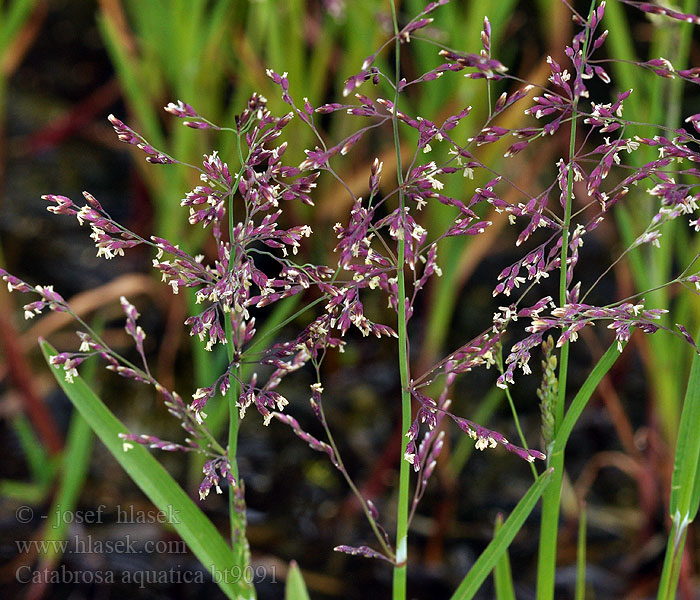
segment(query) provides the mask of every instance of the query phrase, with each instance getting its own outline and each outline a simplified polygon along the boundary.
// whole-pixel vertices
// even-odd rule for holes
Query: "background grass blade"
[[[580,505],[580,509],[577,548],[577,572],[576,583],[575,600],[585,600],[586,594],[586,544],[587,522],[587,510],[585,502]]]
[[[12,43],[13,39],[22,27],[30,17],[32,11],[37,3],[37,0],[16,0],[4,6],[0,2],[0,15],[2,15],[2,22],[0,25],[0,56],[4,53],[8,46]]]
[[[496,563],[493,574],[495,591],[497,600],[516,600],[511,567],[507,549]],[[503,526],[503,516],[499,513],[496,520],[495,529],[495,536],[499,533]]]
[[[679,431],[673,474],[669,508],[673,519],[675,513],[679,513],[690,522],[694,519],[698,511],[698,506],[700,491],[699,481],[700,453],[700,437],[697,433],[697,427],[700,422],[700,355],[695,354],[693,360],[687,387]]]
[[[92,429],[133,480],[158,509],[167,514],[170,508],[176,516],[171,524],[208,571],[218,574],[237,566],[243,569],[246,565],[235,565],[232,551],[211,522],[168,473],[144,447],[134,444],[133,448],[126,453],[117,434],[127,432],[126,428],[78,376],[72,384],[66,383],[62,372],[51,366],[51,370],[61,387]],[[236,583],[230,582],[226,576],[217,576],[215,580],[229,599],[255,598],[254,590],[243,581]],[[41,340],[40,345],[47,362],[57,353],[48,342]]]
[[[469,600],[473,598],[486,578],[493,569],[524,523],[550,481],[553,471],[550,469],[542,474],[533,484],[517,505],[494,538],[477,560],[450,600]]]
[[[40,484],[44,484],[48,485],[52,480],[54,476],[55,466],[55,461],[48,453],[34,432],[28,419],[22,413],[13,418],[12,423],[13,430],[23,451],[31,476],[32,481]]]
[[[700,500],[700,437],[697,433],[697,426],[700,421],[700,355],[694,354],[680,422],[671,487],[669,510],[671,518],[671,527],[658,595],[659,600],[672,600],[675,596],[688,526],[694,519],[698,511]]]
[[[310,600],[310,598],[301,572],[296,562],[292,561],[290,565],[285,588],[285,600]]]
[[[54,518],[54,515],[65,514],[70,514],[75,510],[88,473],[93,440],[92,431],[80,412],[75,410],[72,417],[61,466],[61,476],[57,492],[49,512],[49,518],[43,533],[43,540],[49,542],[45,547],[49,549],[49,553],[42,557],[42,568],[52,567],[60,561],[62,552],[59,545],[50,542],[68,539],[69,524],[62,518]]]
[[[57,489],[49,513],[49,518],[43,532],[43,540],[48,542],[45,546],[49,551],[41,557],[41,568],[53,569],[61,560],[64,551],[56,541],[68,539],[69,523],[63,518],[54,518],[75,511],[88,475],[94,439],[91,428],[78,410],[74,408],[66,440],[66,445],[61,457]],[[94,360],[84,366],[82,377],[86,383],[94,386],[97,364]],[[101,332],[104,324],[100,323],[97,328]]]

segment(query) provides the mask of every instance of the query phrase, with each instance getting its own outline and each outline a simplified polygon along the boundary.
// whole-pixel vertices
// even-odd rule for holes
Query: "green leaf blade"
[[[527,492],[519,502],[503,525],[473,566],[451,598],[451,600],[469,600],[473,598],[486,578],[493,569],[516,535],[535,506],[550,481],[553,471],[550,469],[542,474],[532,485]]]
[[[311,600],[300,569],[295,561],[292,561],[290,565],[285,588],[285,600]]]
[[[688,521],[692,521],[697,514],[700,495],[700,437],[697,433],[697,428],[700,421],[700,355],[694,354],[680,421],[672,479],[669,508],[672,520],[678,512],[682,519],[687,517]]]
[[[235,567],[240,568],[242,573],[246,565],[235,565],[233,552],[212,523],[164,468],[143,446],[136,445],[125,453],[119,433],[128,432],[126,428],[94,393],[80,377],[75,377],[73,383],[67,383],[61,373],[50,362],[50,358],[57,353],[49,343],[42,340],[40,344],[44,356],[59,384],[87,423],[131,478],[160,511],[174,516],[171,524],[202,564],[214,575],[214,579],[228,598],[238,600],[256,597],[253,588],[244,581],[224,576]]]

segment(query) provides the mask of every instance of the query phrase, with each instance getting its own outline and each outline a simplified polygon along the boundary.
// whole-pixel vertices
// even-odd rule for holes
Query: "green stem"
[[[406,437],[402,436],[400,460],[396,540],[396,561],[393,577],[393,600],[406,600],[407,561],[407,546],[410,472],[408,463],[404,458],[408,442]],[[402,236],[398,243],[397,268],[398,350],[401,387],[402,431],[408,431],[411,424],[411,404],[409,386],[408,344],[407,331],[405,275],[405,241]],[[391,2],[395,41],[395,85],[394,108],[392,119],[394,141],[397,160],[397,177],[399,193],[399,209],[404,211],[403,178],[397,115],[399,94],[398,87],[400,76],[400,42],[398,36],[398,24],[395,4],[393,0]]]
[[[409,464],[404,458],[408,442],[407,438],[402,435],[399,481],[399,492],[397,518],[396,553],[397,558],[394,573],[394,600],[404,600],[406,595],[406,571],[408,520],[409,490],[409,483],[410,475]],[[400,258],[397,281],[398,291],[398,326],[399,362],[401,385],[402,432],[408,431],[411,425],[411,405],[409,387],[409,368],[408,363],[404,276],[403,271],[403,262]],[[399,240],[399,257],[404,258],[404,240]]]
[[[240,363],[235,366],[237,370],[237,378],[230,374],[229,379],[230,385],[225,399],[229,409],[229,421],[227,453],[230,471],[235,480],[235,484],[229,487],[229,510],[231,542],[235,559],[234,566],[244,569],[250,565],[250,552],[249,545],[246,535],[246,511],[243,481],[240,479],[237,460],[237,450],[240,421],[237,404],[240,391],[241,368]],[[230,254],[228,264],[229,271],[234,269],[236,259],[236,250],[233,239],[234,223],[233,211],[234,205],[234,199],[242,174],[244,164],[239,134],[238,139],[238,153],[241,166],[234,183],[228,202],[230,245]],[[224,313],[227,355],[230,367],[234,361],[234,340],[232,318],[232,313]],[[248,586],[251,599],[255,597],[255,591],[251,582]]]
[[[542,517],[538,557],[537,588],[537,598],[543,600],[553,600],[556,562],[556,550],[561,492],[563,479],[564,457],[563,452],[548,458],[548,467],[555,468],[550,484],[543,494]],[[562,348],[560,359],[559,384],[559,395],[555,408],[555,435],[563,420],[564,396],[568,364],[569,348],[567,343]]]
[[[674,523],[669,534],[667,544],[666,554],[670,559],[667,558],[664,563],[657,596],[657,600],[675,600],[684,548],[687,532],[687,528],[679,535],[677,523]]]
[[[243,483],[240,479],[237,461],[237,446],[240,421],[238,413],[237,401],[240,391],[240,364],[238,370],[239,378],[230,376],[230,386],[226,396],[226,401],[229,408],[228,457],[231,473],[236,481],[235,485],[229,487],[229,511],[232,549],[236,559],[234,564],[242,568],[250,564],[250,553],[249,546],[246,536],[246,521],[244,491]],[[227,314],[226,323],[227,349],[229,361],[233,361],[233,335],[231,319]]]
[[[575,600],[585,600],[586,592],[586,541],[587,519],[587,509],[585,503],[582,502],[580,508],[578,533],[577,554],[577,573],[575,595]]]
[[[564,452],[548,456],[548,467],[554,467],[554,472],[550,484],[543,494],[543,501],[537,576],[537,597],[541,600],[553,600],[554,596],[558,526],[564,465]],[[566,203],[564,217],[560,263],[559,298],[559,306],[564,306],[566,302],[567,280],[566,282],[569,233],[571,222],[573,191],[573,162],[576,150],[577,116],[578,98],[573,98],[569,150],[569,167],[567,175]],[[569,355],[569,343],[567,340],[561,348],[559,364],[559,380],[558,396],[554,408],[554,442],[556,438],[564,416]],[[583,56],[585,61],[589,40],[589,31],[583,45]],[[589,19],[595,7],[595,0],[592,0],[589,12]]]

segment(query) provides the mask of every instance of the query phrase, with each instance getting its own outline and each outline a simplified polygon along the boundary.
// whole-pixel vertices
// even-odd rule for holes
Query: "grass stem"
[[[402,435],[400,461],[396,540],[396,563],[393,576],[393,600],[406,600],[406,579],[409,491],[410,475],[409,464],[404,458],[408,441],[406,437]],[[406,304],[405,273],[405,241],[402,236],[398,243],[397,268],[398,347],[401,388],[401,408],[402,432],[408,431],[411,424],[411,404],[409,386],[409,373]],[[399,192],[399,209],[404,212],[403,176],[397,114],[398,108],[400,72],[400,45],[397,15],[394,0],[391,4],[395,39],[395,87],[394,108],[392,120],[397,166],[397,176]]]

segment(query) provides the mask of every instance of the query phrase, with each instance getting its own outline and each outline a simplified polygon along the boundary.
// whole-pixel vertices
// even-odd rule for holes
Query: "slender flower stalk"
[[[411,403],[407,329],[406,305],[405,270],[406,258],[405,235],[401,235],[398,242],[397,265],[398,355],[400,375],[401,395],[401,429],[405,432],[411,427]],[[409,464],[404,458],[408,444],[407,436],[402,436],[399,473],[396,536],[396,560],[393,577],[393,600],[406,600],[408,523],[410,471]],[[397,113],[399,101],[400,59],[401,44],[399,37],[398,21],[394,0],[391,3],[395,39],[395,82],[394,109],[392,115],[392,123],[397,166],[398,197],[400,214],[405,215],[402,165]]]

